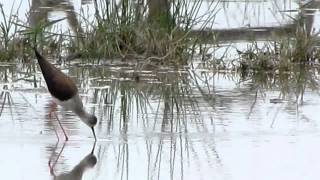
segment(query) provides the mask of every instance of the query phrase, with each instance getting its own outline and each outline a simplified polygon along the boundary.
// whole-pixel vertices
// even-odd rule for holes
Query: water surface
[[[68,133],[70,140],[64,143],[62,133],[56,121],[48,117],[51,99],[36,62],[1,64],[0,73],[2,92],[0,96],[0,146],[1,150],[0,159],[1,179],[19,180],[26,179],[70,179],[70,177],[87,180],[124,179],[191,179],[247,180],[264,179],[317,179],[320,175],[317,169],[320,165],[319,147],[319,115],[320,101],[318,88],[319,78],[318,68],[307,69],[313,76],[305,75],[298,71],[288,73],[286,78],[276,73],[268,77],[267,73],[254,79],[245,79],[231,71],[216,71],[206,67],[200,62],[179,69],[171,67],[145,68],[137,70],[135,64],[112,62],[97,64],[79,60],[56,65],[64,72],[74,78],[80,90],[80,94],[87,109],[97,115],[99,122],[96,127],[98,141],[95,145],[90,129],[72,113],[59,108],[57,113]],[[288,15],[295,17],[298,13],[299,4],[290,1],[269,1],[248,2],[240,1],[224,2],[220,4],[216,23],[211,26],[215,29],[234,29],[248,27],[283,27],[294,23]],[[248,42],[239,35],[239,39],[226,43],[233,43],[240,48],[245,47]],[[75,13],[83,6],[93,6],[89,1],[81,5],[81,1],[73,1]],[[23,0],[19,14],[23,19],[23,14],[29,10],[29,5]],[[309,9],[308,14],[317,22],[317,12]],[[60,11],[51,13],[49,17],[58,17],[64,14]],[[60,141],[58,142],[54,130],[58,131]],[[310,20],[312,28],[316,28],[316,23]],[[3,2],[3,6],[10,7],[12,4]],[[63,28],[68,28],[68,23],[64,22]],[[235,12],[241,12],[242,16],[238,16]]]

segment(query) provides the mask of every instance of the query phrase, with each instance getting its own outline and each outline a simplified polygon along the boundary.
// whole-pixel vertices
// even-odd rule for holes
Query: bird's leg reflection
[[[54,154],[57,148],[58,142],[52,152],[52,154],[49,161],[50,174],[54,177],[55,180],[81,180],[84,173],[88,168],[93,168],[97,162],[97,159],[95,155],[94,156],[94,151],[96,144],[96,142],[95,142],[90,153],[83,158],[71,171],[62,173],[63,174],[57,175],[55,174],[54,170],[56,163],[57,165],[58,160],[62,153],[64,149],[66,143],[63,144],[63,146],[58,154],[58,156],[54,163],[51,164]]]
[[[48,164],[50,170],[50,174],[54,176],[55,176],[54,172],[54,168],[60,157],[65,147],[66,143],[64,142],[62,147],[60,151],[57,156],[56,160],[53,162],[55,152],[58,146],[59,142],[60,141],[58,141],[55,146],[49,159]]]

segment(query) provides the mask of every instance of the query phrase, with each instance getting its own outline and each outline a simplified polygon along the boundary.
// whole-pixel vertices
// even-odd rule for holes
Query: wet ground
[[[313,77],[301,76],[299,72],[289,73],[286,81],[276,75],[265,82],[258,77],[254,79],[243,79],[233,72],[218,72],[208,68],[202,68],[201,63],[188,67],[183,67],[179,70],[168,68],[144,69],[138,72],[129,64],[116,64],[90,65],[86,62],[75,61],[57,66],[76,80],[83,101],[87,109],[97,115],[99,122],[96,128],[98,140],[95,144],[90,130],[72,113],[59,108],[57,113],[67,130],[70,139],[67,143],[63,141],[63,135],[56,121],[48,117],[51,99],[38,66],[34,63],[1,64],[0,73],[2,92],[0,96],[0,147],[1,151],[0,158],[1,179],[19,180],[28,179],[40,180],[53,179],[116,180],[121,179],[173,179],[198,180],[216,179],[220,180],[291,179],[317,179],[320,175],[318,168],[320,164],[320,144],[319,121],[320,98],[318,89],[319,75],[317,68],[311,69]],[[229,5],[242,9],[247,6],[249,10],[263,9],[280,1],[260,1],[249,3],[240,2],[228,2]],[[283,11],[294,13],[298,5],[294,2],[284,1],[280,7],[288,7]],[[267,23],[256,20],[255,26],[275,25],[275,22]],[[232,26],[225,25],[225,28],[236,28],[242,26],[233,21]],[[54,129],[57,129],[60,140],[58,143]],[[271,9],[277,13],[280,9]],[[79,6],[80,2],[74,3]],[[270,18],[265,18],[269,22]]]

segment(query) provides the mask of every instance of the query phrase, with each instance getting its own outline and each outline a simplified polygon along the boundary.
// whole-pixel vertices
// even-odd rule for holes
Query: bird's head
[[[97,117],[94,115],[89,115],[88,119],[87,120],[87,125],[92,128],[97,124]]]
[[[84,115],[80,116],[81,120],[88,126],[91,128],[95,139],[96,141],[96,137],[94,127],[97,123],[97,117],[95,115],[91,114],[89,114],[85,113]]]
[[[97,117],[95,115],[87,113],[84,113],[80,115],[80,119],[88,126],[91,128],[93,128],[97,123]]]

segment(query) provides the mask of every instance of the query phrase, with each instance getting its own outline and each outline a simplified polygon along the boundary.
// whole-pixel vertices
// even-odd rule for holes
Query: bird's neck
[[[82,109],[75,110],[75,114],[77,114],[81,119],[85,119],[90,115],[84,110],[86,109],[80,108]]]
[[[78,115],[83,122],[87,124],[88,120],[90,116],[89,112],[88,114],[87,111],[85,109],[81,108],[81,109],[74,110],[76,111],[74,113]]]

